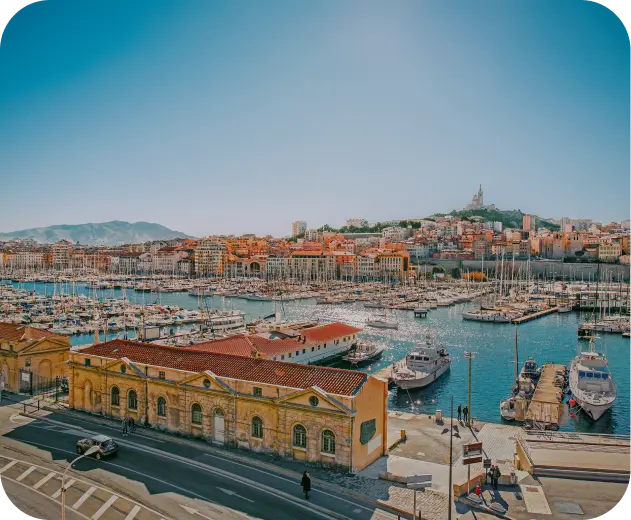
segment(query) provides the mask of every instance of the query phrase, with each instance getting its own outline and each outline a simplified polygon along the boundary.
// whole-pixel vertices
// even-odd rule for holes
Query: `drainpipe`
[[[146,427],[149,423],[148,418],[148,368],[149,367],[145,366],[145,405],[144,420],[144,424]]]

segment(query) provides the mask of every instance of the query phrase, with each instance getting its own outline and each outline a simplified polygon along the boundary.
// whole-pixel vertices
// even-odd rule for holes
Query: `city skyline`
[[[7,26],[0,49],[0,67],[7,79],[0,91],[2,150],[8,197],[1,213],[4,231],[53,225],[116,220],[156,222],[195,236],[249,232],[285,236],[292,219],[337,226],[353,215],[384,221],[462,209],[481,182],[488,203],[546,217],[589,217],[604,223],[628,219],[629,165],[628,91],[629,53],[625,29],[613,13],[594,3],[554,4],[534,1],[524,5],[407,3],[390,6],[357,3],[298,6],[283,2],[268,3],[265,8],[246,2],[174,5],[162,2],[92,4],[43,2],[24,8]],[[27,199],[29,212],[19,210]]]

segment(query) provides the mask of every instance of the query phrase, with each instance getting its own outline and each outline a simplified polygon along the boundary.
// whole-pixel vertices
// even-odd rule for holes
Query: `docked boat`
[[[569,385],[573,397],[579,406],[593,421],[597,421],[615,402],[617,395],[617,388],[609,371],[607,358],[603,353],[597,352],[594,348],[594,342],[593,337],[590,341],[590,351],[582,352],[572,360],[570,367]]]
[[[385,346],[371,343],[365,344],[358,344],[357,347],[352,350],[346,355],[341,358],[344,360],[353,365],[358,365],[375,360],[380,358],[385,350]]]
[[[392,380],[397,387],[401,389],[414,389],[423,388],[433,383],[450,369],[451,359],[448,352],[443,348],[436,348],[428,341],[427,345],[420,346],[411,351],[406,357],[404,365],[394,365],[392,373]]]
[[[505,313],[501,312],[497,312],[481,310],[479,311],[473,311],[463,312],[462,316],[464,320],[477,321],[500,323],[510,323],[513,318],[509,315]]]
[[[572,306],[570,305],[567,305],[563,306],[559,306],[557,310],[558,313],[567,313],[572,311]]]

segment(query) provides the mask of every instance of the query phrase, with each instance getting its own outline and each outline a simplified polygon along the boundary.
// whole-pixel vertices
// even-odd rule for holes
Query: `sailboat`
[[[500,414],[504,420],[523,422],[525,419],[530,400],[534,391],[536,382],[540,374],[540,369],[536,361],[529,358],[524,364],[518,375],[519,360],[518,353],[518,348],[517,325],[515,325],[514,346],[514,384],[510,398],[500,401]]]

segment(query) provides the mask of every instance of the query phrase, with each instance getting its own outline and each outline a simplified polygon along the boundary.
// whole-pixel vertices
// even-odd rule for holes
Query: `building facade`
[[[195,250],[195,269],[198,276],[215,276],[223,274],[225,261],[227,256],[227,245],[221,241],[213,239],[200,239]]]
[[[131,416],[137,421],[168,431],[254,451],[274,453],[287,458],[359,471],[387,452],[387,383],[360,372],[233,356],[119,340],[115,340],[71,352],[69,365],[70,381],[69,407],[117,418]]]
[[[297,236],[302,235],[306,232],[307,228],[307,223],[304,221],[294,221],[292,224],[292,237],[296,237]]]

